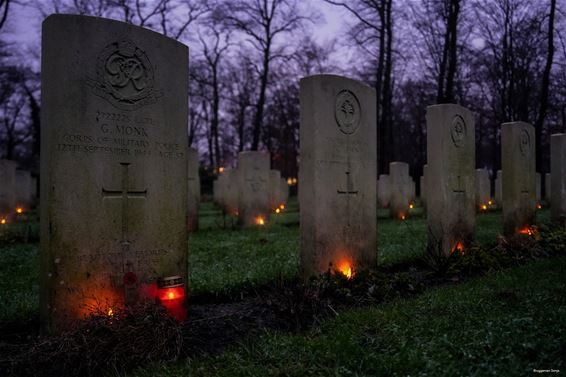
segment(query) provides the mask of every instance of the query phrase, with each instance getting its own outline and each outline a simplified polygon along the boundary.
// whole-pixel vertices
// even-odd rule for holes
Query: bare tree
[[[255,113],[253,121],[253,135],[251,149],[258,150],[261,131],[264,119],[264,110],[269,77],[272,62],[285,56],[285,45],[277,44],[277,40],[286,34],[291,33],[303,23],[307,18],[301,15],[298,9],[296,0],[238,0],[225,2],[224,16],[228,26],[240,31],[245,37],[247,42],[259,55],[259,61],[256,67],[259,83],[258,99],[255,105]]]

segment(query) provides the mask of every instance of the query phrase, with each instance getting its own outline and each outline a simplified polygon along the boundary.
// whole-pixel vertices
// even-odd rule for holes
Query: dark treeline
[[[290,0],[52,0],[33,1],[0,0],[0,157],[18,160],[23,167],[38,172],[40,115],[39,48],[28,49],[11,42],[9,24],[17,10],[40,17],[55,13],[72,13],[108,17],[149,28],[190,45],[190,101],[188,127],[190,145],[199,149],[202,163],[211,168],[235,165],[237,153],[243,150],[270,150],[273,166],[287,177],[297,177],[299,114],[299,78],[312,74],[335,73],[359,79],[376,89],[379,173],[387,173],[389,161],[410,162],[412,176],[419,176],[426,161],[426,106],[437,103],[458,103],[476,112],[477,166],[496,170],[500,168],[500,125],[505,122],[521,120],[535,124],[537,135],[537,171],[549,171],[549,135],[566,131],[566,83],[565,0],[534,1],[530,0],[320,0],[309,2]],[[332,40],[323,46],[311,35],[324,21],[319,10],[320,6],[333,7],[347,19]]]

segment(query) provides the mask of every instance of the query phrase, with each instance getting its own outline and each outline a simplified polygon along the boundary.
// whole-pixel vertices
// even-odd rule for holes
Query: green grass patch
[[[413,299],[398,300],[384,306],[353,310],[342,314],[307,334],[294,335],[268,334],[256,340],[250,340],[221,355],[197,358],[172,364],[155,365],[138,371],[134,375],[139,377],[152,376],[367,376],[513,376],[532,375],[534,369],[554,369],[563,372],[566,367],[566,273],[566,257],[539,261],[523,266],[492,274],[458,286],[440,288]]]

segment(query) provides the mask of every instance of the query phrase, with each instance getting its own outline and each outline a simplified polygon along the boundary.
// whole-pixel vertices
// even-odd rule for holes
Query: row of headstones
[[[391,216],[397,218],[401,218],[406,215],[411,205],[415,200],[415,183],[408,173],[409,167],[407,163],[399,162],[392,162],[390,165],[390,175],[382,174],[378,177],[377,188],[378,206],[382,208],[389,208]],[[494,199],[492,201],[490,176],[487,169],[476,169],[475,180],[476,209],[480,212],[495,206],[501,207],[502,203],[502,182],[501,184],[502,171],[498,169],[495,181],[495,192]],[[426,210],[426,179],[427,165],[423,166],[423,176],[420,177],[420,196],[422,207]],[[551,194],[551,173],[545,174],[545,194],[544,198],[549,205]],[[541,174],[536,172],[536,200],[538,204],[542,203],[541,182]]]
[[[265,225],[269,220],[270,213],[278,213],[286,207],[289,195],[289,189],[287,183],[278,170],[270,169],[270,157],[268,153],[251,151],[239,152],[237,169],[225,169],[213,183],[213,190],[214,200],[222,209],[224,213],[238,218],[240,225],[247,226]]]
[[[321,75],[302,79],[300,86],[301,127],[300,132],[300,161],[301,253],[303,276],[308,277],[332,269],[347,271],[375,266],[377,257],[376,246],[376,114],[374,90],[356,81],[337,76]],[[488,171],[475,169],[475,125],[473,113],[457,104],[428,106],[427,111],[427,162],[425,183],[429,247],[445,255],[469,246],[474,237],[477,206],[481,201],[489,200],[490,191]],[[532,226],[536,207],[535,136],[533,125],[523,122],[503,123],[501,130],[502,160],[501,190],[503,215],[503,233],[507,235],[524,232]],[[552,179],[552,218],[558,220],[566,214],[566,134],[552,135],[551,149],[552,171],[558,179]],[[380,177],[380,188],[388,178],[390,184],[389,203],[393,217],[406,210],[411,196],[411,181],[406,163],[391,163],[389,178]]]
[[[180,319],[186,314],[188,229],[187,222],[190,174],[188,144],[188,48],[176,41],[130,24],[98,18],[55,14],[44,21],[42,33],[41,263],[40,278],[40,312],[44,328],[61,331],[96,307],[112,314],[112,306],[132,305],[139,301],[158,300]],[[337,76],[320,75],[304,78],[300,83],[300,181],[301,267],[304,278],[335,268],[351,274],[353,270],[377,265],[376,224],[376,102],[374,89],[353,80]],[[472,236],[475,223],[475,137],[473,117],[468,110],[456,105],[440,105],[427,108],[428,138],[428,185],[435,188],[427,191],[428,226],[431,240],[440,243],[442,251],[450,252],[456,244]],[[518,228],[530,222],[534,200],[534,134],[531,126],[523,123],[503,124],[503,207],[506,230]],[[238,190],[238,211],[256,215],[255,202],[261,202],[262,212],[269,204],[269,157],[254,158],[248,153],[240,156],[237,182],[247,182],[251,190]],[[566,137],[552,137],[552,172],[563,179],[552,179],[553,207],[556,194],[564,214],[566,178]]]
[[[37,194],[37,178],[32,176],[29,171],[17,169],[17,162],[3,159],[0,162],[0,220],[4,223],[10,221],[17,213],[21,213],[29,210],[36,205],[38,197]]]

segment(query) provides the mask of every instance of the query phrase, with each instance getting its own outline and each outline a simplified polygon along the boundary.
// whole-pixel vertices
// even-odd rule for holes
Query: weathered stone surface
[[[41,199],[41,272],[40,311],[44,328],[55,332],[68,327],[72,320],[83,317],[95,307],[105,311],[144,300],[166,299],[165,303],[179,318],[183,316],[184,286],[187,281],[187,136],[188,50],[186,46],[159,34],[130,24],[99,18],[59,14],[48,17],[43,24],[42,68]],[[161,296],[169,284],[180,284],[173,299]],[[170,281],[163,278],[179,276]]]
[[[390,176],[385,174],[380,174],[377,185],[377,189],[378,205],[382,208],[388,208],[390,204],[391,193],[391,189]]]
[[[198,150],[189,147],[187,156],[188,158],[188,199],[187,204],[188,222],[188,231],[191,232],[198,230],[199,224],[198,222],[199,208],[201,196],[201,189],[199,171],[199,161]]]
[[[551,173],[546,173],[544,177],[545,181],[545,200],[547,204],[550,204],[551,196],[551,189],[552,185],[551,178]]]
[[[566,216],[566,134],[555,134],[551,136],[551,172],[552,176],[551,183],[551,219],[554,221],[563,221],[561,217]]]
[[[535,159],[535,135],[533,126],[524,122],[511,122],[502,124],[501,129],[502,169],[502,202],[504,235],[510,235],[518,232],[533,224],[536,206]]]
[[[498,208],[501,208],[502,204],[502,171],[498,170],[496,174],[495,187],[495,201]]]
[[[222,200],[225,212],[229,215],[234,216],[239,216],[239,194],[238,177],[239,177],[237,169],[225,169],[223,175],[222,173],[223,183]]]
[[[0,159],[0,166],[0,220],[3,219],[9,221],[13,216],[16,206],[16,172],[17,162],[4,159]]]
[[[377,259],[376,240],[376,122],[375,91],[355,80],[333,75],[317,75],[302,79],[300,83],[300,145],[301,151],[299,189],[301,234],[301,263],[303,276],[307,278],[332,269],[339,270],[348,275],[358,269],[374,267]]]
[[[31,191],[32,182],[31,179],[31,172],[24,170],[16,170],[16,207],[23,209],[24,211],[28,211],[31,207],[32,198]]]
[[[409,173],[409,164],[402,162],[391,162],[389,170],[391,189],[390,210],[390,214],[392,218],[402,219],[406,218],[409,209],[410,199],[410,191],[409,182],[410,178]]]
[[[281,180],[281,173],[277,170],[271,169],[269,172],[269,181],[270,207],[273,212],[281,205],[281,197],[282,193],[280,192],[281,188],[280,184]]]
[[[427,178],[430,188],[427,192],[427,219],[429,234],[429,247],[439,253],[448,254],[467,245],[473,239],[475,227],[475,125],[472,113],[467,109],[458,105],[450,104],[427,106]]]
[[[425,164],[423,167],[423,176],[420,177],[420,193],[421,203],[423,208],[426,212],[427,200],[427,185],[428,165]]]
[[[476,207],[478,211],[486,210],[488,207],[490,199],[490,185],[489,172],[485,169],[476,169],[475,191],[476,193]]]
[[[270,161],[269,153],[253,151],[239,152],[238,170],[239,212],[239,219],[240,225],[247,227],[249,226],[264,225],[269,221],[270,207],[270,187],[269,183]]]

